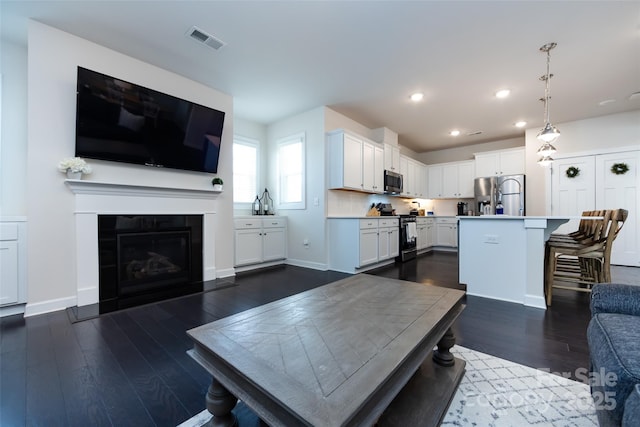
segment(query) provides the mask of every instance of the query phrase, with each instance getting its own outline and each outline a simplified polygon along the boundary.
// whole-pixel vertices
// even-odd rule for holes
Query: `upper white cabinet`
[[[384,150],[379,144],[363,139],[363,143],[362,147],[363,152],[362,169],[363,176],[362,180],[363,184],[362,189],[367,192],[378,193],[382,193],[384,190]]]
[[[501,150],[479,153],[475,153],[475,177],[481,177],[505,175],[525,174],[525,148],[515,148],[513,149]]]
[[[400,169],[400,151],[399,147],[389,144],[384,144],[384,169],[399,173]]]
[[[381,145],[355,134],[341,130],[337,130],[327,133],[329,189],[347,189],[373,193],[383,193],[384,189],[384,150]]]
[[[427,198],[426,177],[426,166],[420,162],[406,156],[400,155],[400,172],[403,176],[403,190],[402,195],[407,197],[422,198]]]
[[[461,162],[454,162],[427,166],[427,184],[428,188],[427,197],[433,199],[456,198],[470,198],[474,197],[474,192],[473,183],[475,166],[473,161],[465,161]]]

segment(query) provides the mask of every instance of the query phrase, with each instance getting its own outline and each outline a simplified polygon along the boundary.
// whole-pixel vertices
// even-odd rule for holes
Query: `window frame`
[[[256,195],[260,195],[259,191],[261,182],[260,175],[261,156],[260,155],[261,144],[259,140],[252,138],[239,135],[234,135],[233,140],[233,146],[237,144],[255,148],[256,153],[255,178],[255,187]],[[233,203],[235,209],[243,209],[247,208],[252,209],[253,199],[246,202],[236,202],[234,197]],[[235,167],[233,173],[236,174]],[[234,186],[236,182],[234,178]],[[233,161],[235,164],[235,157]],[[234,190],[234,196],[236,192]]]
[[[305,132],[301,132],[282,138],[278,139],[276,145],[277,171],[276,175],[278,192],[278,208],[285,210],[302,210],[306,209],[306,136]],[[283,146],[301,143],[301,173],[301,200],[296,202],[282,202],[282,179],[280,163],[280,151]]]

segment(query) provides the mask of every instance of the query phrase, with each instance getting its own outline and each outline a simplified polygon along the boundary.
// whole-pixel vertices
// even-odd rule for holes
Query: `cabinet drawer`
[[[18,240],[18,224],[0,224],[0,241],[11,241]]]
[[[397,227],[399,226],[399,222],[397,218],[391,219],[392,218],[389,218],[385,219],[380,219],[379,222],[379,227]]]
[[[286,219],[284,218],[263,218],[262,220],[262,224],[263,228],[281,228],[286,226]]]
[[[262,228],[262,219],[260,218],[252,219],[246,218],[248,219],[235,219],[234,222],[234,228],[237,229],[247,229]]]
[[[457,224],[458,220],[457,218],[437,218],[436,221],[439,224]]]
[[[360,229],[367,229],[378,228],[378,223],[379,223],[378,219],[361,219],[360,222]]]

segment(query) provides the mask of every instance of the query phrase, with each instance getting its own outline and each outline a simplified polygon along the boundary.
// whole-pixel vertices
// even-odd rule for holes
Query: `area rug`
[[[456,356],[466,361],[466,372],[441,425],[461,427],[519,427],[528,425],[543,427],[598,427],[593,401],[587,385],[538,369],[531,368],[512,362],[459,346],[455,346],[452,351]],[[210,420],[210,414],[205,410],[183,423],[178,427],[200,427]],[[261,424],[246,418],[248,409],[240,402],[234,411],[238,413],[240,427],[248,424],[252,426]]]

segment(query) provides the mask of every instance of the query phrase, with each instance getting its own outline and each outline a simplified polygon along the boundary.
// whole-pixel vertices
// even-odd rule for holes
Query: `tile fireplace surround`
[[[77,307],[99,303],[98,240],[98,215],[108,214],[131,215],[203,215],[203,281],[216,279],[215,262],[215,203],[216,194],[213,190],[176,188],[107,183],[87,180],[65,180],[66,184],[75,195],[75,211]]]

